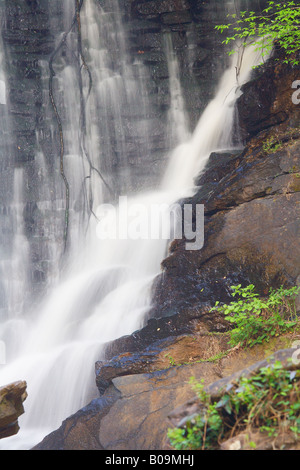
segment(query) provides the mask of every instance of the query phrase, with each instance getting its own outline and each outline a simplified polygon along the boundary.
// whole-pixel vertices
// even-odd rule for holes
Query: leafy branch
[[[249,41],[261,51],[263,58],[269,55],[276,43],[284,53],[283,63],[290,64],[294,66],[299,64],[300,40],[300,7],[293,1],[278,1],[280,2],[269,1],[267,6],[260,15],[252,11],[241,11],[238,15],[237,13],[228,15],[232,22],[226,24],[218,25],[214,27],[222,33],[231,31],[230,35],[222,42],[226,44],[236,43],[234,48],[229,53],[229,55],[234,54],[240,46],[246,46]]]

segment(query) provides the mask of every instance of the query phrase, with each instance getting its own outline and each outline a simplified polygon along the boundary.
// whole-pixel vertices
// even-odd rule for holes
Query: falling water
[[[257,66],[261,61],[261,53],[250,47],[245,50],[238,75],[237,77],[236,60],[235,56],[232,58],[230,67],[225,72],[219,84],[215,98],[210,102],[202,114],[194,132],[189,141],[184,142],[175,149],[172,155],[168,169],[164,176],[162,186],[169,189],[180,187],[186,188],[191,187],[193,177],[203,170],[212,151],[219,150],[229,150],[234,148],[232,140],[232,133],[234,121],[234,108],[235,102],[239,95],[240,86],[247,81],[251,72],[253,67]],[[188,162],[184,166],[182,162]]]
[[[23,294],[28,287],[29,244],[24,233],[24,227],[23,212],[24,208],[23,197],[23,168],[16,168],[14,171],[14,198],[11,207],[13,215],[13,229],[14,235],[12,251],[12,258],[2,268],[6,273],[7,277],[10,281],[6,290],[8,293],[8,309],[9,315],[15,314],[20,315],[23,311],[24,307],[23,303],[24,301]]]
[[[180,81],[179,65],[177,56],[174,50],[172,42],[172,38],[170,34],[167,34],[165,40],[165,47],[168,65],[169,77],[170,101],[169,120],[170,128],[168,133],[170,137],[170,149],[188,140],[190,136],[187,113],[185,108],[185,104]]]
[[[121,336],[131,333],[142,326],[145,316],[151,305],[151,287],[153,280],[160,271],[160,264],[166,253],[168,240],[117,238],[99,239],[99,222],[91,216],[84,243],[79,237],[72,246],[72,262],[65,271],[57,286],[36,311],[27,316],[21,338],[22,350],[1,371],[0,380],[3,384],[22,379],[26,380],[28,385],[28,397],[25,403],[25,413],[19,420],[21,429],[17,436],[1,441],[1,448],[28,449],[40,441],[45,435],[58,427],[62,420],[78,410],[97,394],[94,382],[94,362],[100,359],[105,343]],[[159,224],[165,214],[161,204],[170,205],[180,198],[193,192],[193,179],[204,167],[211,152],[217,149],[232,147],[230,142],[234,103],[238,93],[235,64],[233,60],[230,68],[226,71],[219,85],[217,95],[204,112],[192,136],[176,148],[170,155],[169,164],[159,190],[127,199],[127,213],[139,203],[149,214],[156,206],[158,211],[153,223]],[[95,85],[95,99],[105,98],[110,100],[110,108],[114,108],[114,117],[122,128],[119,111],[120,102],[114,101],[119,86],[124,87],[127,100],[134,92],[130,71],[124,63],[123,75],[112,74],[106,62],[105,53],[95,41],[96,35],[87,32],[97,28],[92,1],[87,1],[84,21],[91,20],[91,27],[85,29],[91,43],[89,62],[91,66],[95,61],[98,72]],[[75,171],[73,184],[77,189],[86,168],[75,169],[80,160],[75,144],[78,137],[74,132],[73,116],[71,112],[68,118],[67,139],[67,165]],[[97,122],[91,102],[87,108],[89,153],[95,157],[98,151],[98,139]],[[259,55],[247,49],[239,76],[239,85],[246,81],[253,66],[259,62]],[[98,195],[94,200],[95,212],[101,200],[101,185],[99,194],[99,178],[91,181],[93,193]],[[65,89],[65,106],[74,109],[76,99]],[[71,68],[64,68],[62,83],[57,83],[58,89],[63,86],[64,80],[73,81]],[[170,62],[170,83],[178,85],[176,67]],[[113,219],[109,212],[104,221],[113,233]],[[107,125],[105,113],[101,125]],[[21,172],[17,169],[16,178],[21,178]],[[118,208],[120,215],[122,207]]]

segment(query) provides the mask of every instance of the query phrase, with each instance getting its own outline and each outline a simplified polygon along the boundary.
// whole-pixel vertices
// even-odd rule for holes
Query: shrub
[[[232,297],[239,296],[239,299],[228,304],[221,305],[218,301],[210,311],[218,311],[224,314],[227,321],[233,324],[234,328],[230,332],[230,339],[229,343],[233,346],[239,344],[242,346],[251,347],[261,343],[288,331],[296,325],[298,321],[295,305],[295,300],[300,288],[300,287],[294,287],[287,289],[281,287],[276,290],[271,288],[268,297],[262,299],[255,291],[255,286],[251,284],[244,288],[240,285],[230,287],[233,290]]]
[[[300,432],[300,371],[286,371],[278,360],[272,365],[262,368],[256,373],[250,377],[241,377],[235,384],[230,384],[221,399],[214,402],[204,389],[203,383],[197,383],[193,377],[191,381],[198,396],[202,411],[198,414],[189,418],[181,427],[168,430],[168,437],[171,444],[176,450],[211,450],[218,449],[221,442],[237,435],[242,432],[261,431],[266,435],[274,438],[288,432],[292,434],[295,440],[298,440]],[[255,443],[249,442],[250,447],[255,448]]]

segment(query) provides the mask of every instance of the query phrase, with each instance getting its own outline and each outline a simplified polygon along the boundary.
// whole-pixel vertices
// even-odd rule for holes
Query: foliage
[[[238,344],[249,347],[259,344],[288,331],[298,323],[297,313],[295,307],[295,299],[300,289],[300,287],[294,287],[287,289],[280,287],[278,290],[270,289],[268,297],[262,298],[255,292],[255,286],[251,284],[244,288],[240,285],[230,287],[233,290],[232,297],[238,296],[239,299],[228,304],[221,305],[218,301],[210,311],[218,311],[224,314],[226,320],[233,324],[234,328],[230,332],[230,343],[233,347]]]
[[[296,441],[300,433],[300,371],[290,371],[283,368],[282,363],[278,361],[273,364],[262,368],[256,373],[249,377],[242,377],[235,383],[230,383],[220,400],[214,402],[204,389],[203,383],[197,383],[193,377],[192,382],[197,393],[202,411],[198,414],[190,417],[182,426],[168,430],[168,435],[171,445],[177,450],[192,450],[201,449],[211,450],[219,448],[219,443],[240,433],[258,429],[266,435],[274,438],[282,433],[291,432]],[[255,443],[250,441],[248,446],[255,448]]]
[[[263,58],[269,54],[272,49],[275,42],[284,51],[285,55],[282,63],[289,63],[293,65],[299,65],[299,60],[296,55],[300,50],[300,8],[295,1],[269,1],[267,7],[263,10],[261,14],[257,14],[253,11],[242,11],[238,14],[229,15],[233,23],[218,25],[215,28],[222,32],[233,29],[231,35],[226,38],[223,43],[228,44],[234,42],[239,42],[243,47],[251,40],[258,50],[261,50]],[[233,54],[237,50],[233,50],[228,54]]]
[[[203,407],[203,413],[194,416],[186,422],[184,426],[168,430],[168,436],[173,447],[177,450],[191,450],[213,448],[218,440],[218,436],[222,433],[223,424],[221,415],[217,409],[215,404],[212,403],[209,395],[205,392],[203,382],[197,383],[192,376],[190,382],[198,396],[200,402]]]
[[[175,360],[171,355],[167,354],[164,356],[169,359],[169,363],[171,366],[175,366],[177,365]]]
[[[263,151],[268,155],[277,152],[282,146],[282,142],[280,141],[276,138],[271,136],[263,143]]]

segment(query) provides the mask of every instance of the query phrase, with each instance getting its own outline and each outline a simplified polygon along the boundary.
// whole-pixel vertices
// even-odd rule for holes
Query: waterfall
[[[173,47],[171,35],[169,33],[165,39],[165,49],[167,58],[169,75],[170,103],[169,119],[170,127],[169,133],[170,139],[170,148],[173,148],[179,144],[188,140],[190,136],[188,128],[188,118],[181,86],[180,79],[178,59]]]
[[[5,265],[2,269],[9,273],[7,277],[9,281],[7,288],[8,296],[8,311],[10,315],[15,314],[20,315],[24,309],[24,293],[28,287],[29,246],[28,245],[28,241],[24,233],[24,225],[23,212],[24,210],[23,195],[24,190],[23,185],[23,168],[16,168],[14,171],[14,199],[11,207],[13,215],[13,226],[14,236],[13,243],[12,258],[5,268]]]
[[[175,149],[170,160],[169,166],[163,178],[162,186],[169,189],[181,187],[188,188],[192,186],[192,179],[202,171],[212,151],[220,150],[229,150],[235,147],[232,142],[232,135],[234,120],[234,104],[239,95],[240,86],[247,81],[252,70],[256,66],[261,63],[261,53],[252,47],[248,47],[244,52],[238,76],[236,66],[238,58],[232,57],[230,65],[221,78],[215,98],[210,102],[204,111],[190,139],[186,142],[184,142]],[[188,162],[184,166],[182,162]]]
[[[180,145],[170,153],[168,166],[157,190],[132,196],[126,199],[126,212],[124,212],[125,200],[120,200],[120,206],[112,207],[100,221],[91,216],[84,240],[77,234],[79,219],[75,209],[79,194],[79,187],[88,168],[77,150],[80,146],[78,134],[78,97],[71,87],[63,84],[75,84],[76,78],[71,67],[66,66],[55,82],[56,90],[64,96],[63,103],[66,113],[66,167],[72,175],[72,185],[76,190],[71,199],[72,220],[70,261],[58,283],[35,310],[22,319],[22,326],[16,332],[15,342],[19,344],[18,352],[13,354],[8,364],[0,369],[0,383],[5,384],[17,380],[26,380],[28,385],[28,397],[25,403],[25,413],[19,420],[21,429],[17,435],[0,442],[0,449],[27,449],[38,443],[45,435],[58,427],[63,419],[75,412],[97,395],[94,376],[94,362],[102,357],[104,343],[130,333],[143,326],[144,319],[151,306],[151,290],[152,282],[160,271],[160,264],[167,252],[167,239],[118,237],[101,238],[101,226],[114,233],[116,213],[121,218],[128,213],[131,218],[137,206],[152,214],[153,231],[159,231],[159,225],[165,216],[167,207],[182,197],[194,193],[193,179],[204,167],[211,152],[219,149],[231,147],[231,135],[234,103],[238,93],[234,58],[221,80],[215,97],[203,113],[196,128],[190,137],[185,133]],[[82,33],[88,40],[89,46],[87,60],[90,66],[95,68],[93,91],[86,108],[87,124],[87,151],[92,156],[94,164],[101,163],[99,156],[106,152],[105,161],[109,161],[111,132],[106,128],[113,118],[116,131],[121,132],[125,124],[120,113],[120,106],[133,104],[140,94],[136,93],[135,84],[142,82],[133,80],[132,70],[126,62],[126,41],[121,39],[124,49],[120,50],[122,61],[117,73],[111,66],[107,52],[99,42],[98,21],[110,40],[116,40],[115,35],[121,34],[121,28],[111,29],[106,22],[109,14],[97,10],[92,0],[86,0],[83,14]],[[175,59],[169,43],[169,51],[172,55],[169,62],[170,83],[175,115],[176,102],[180,109],[178,125],[183,130],[182,116],[184,111]],[[258,54],[249,49],[245,54],[239,78],[239,86],[246,81],[254,65],[260,60]],[[104,188],[96,174],[90,183],[94,201],[94,211],[101,210]],[[15,176],[21,189],[22,172],[17,168]],[[97,115],[95,101],[103,112],[100,123]],[[22,224],[18,224],[17,234],[22,241]],[[7,325],[5,320],[0,331],[7,331]],[[119,148],[120,154],[126,155],[126,149]],[[141,133],[147,133],[147,129],[141,125]],[[16,208],[20,196],[16,194]],[[146,106],[145,102],[139,102],[141,107]]]

